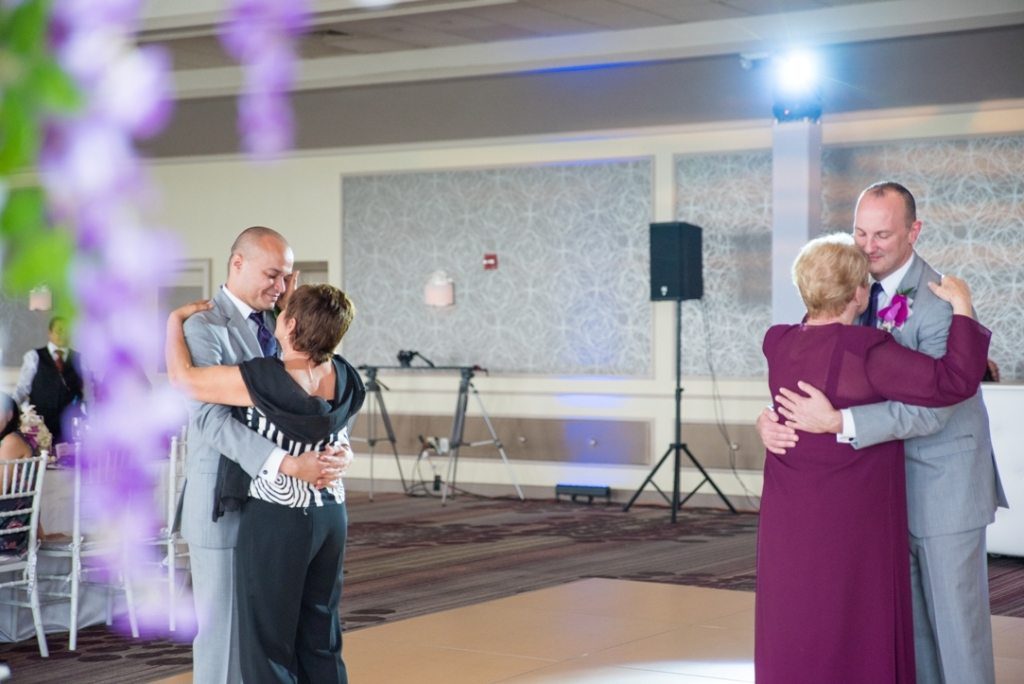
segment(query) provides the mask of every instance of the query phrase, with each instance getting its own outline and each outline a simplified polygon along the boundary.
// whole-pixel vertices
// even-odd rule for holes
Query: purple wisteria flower
[[[156,547],[147,545],[160,525],[153,495],[165,464],[169,438],[186,421],[182,399],[169,388],[152,389],[142,369],[155,367],[162,352],[155,293],[158,285],[171,279],[174,259],[180,254],[175,240],[146,223],[146,201],[152,196],[149,179],[135,152],[136,141],[157,134],[169,120],[172,106],[169,56],[157,47],[136,48],[135,39],[142,0],[53,0],[48,34],[53,54],[84,96],[84,105],[72,116],[52,117],[44,122],[44,138],[38,166],[53,220],[72,229],[77,250],[69,273],[80,315],[75,327],[75,343],[93,376],[94,396],[88,407],[87,428],[75,426],[83,468],[90,470],[111,456],[122,457],[113,481],[89,498],[85,512],[108,538],[119,541],[124,551],[109,558],[109,571],[132,579],[141,626],[155,631],[166,627],[166,606],[161,600],[147,601],[145,588],[158,571]],[[245,86],[239,101],[239,127],[245,149],[258,158],[277,155],[293,145],[293,116],[287,96],[295,77],[296,43],[308,21],[308,0],[233,0],[221,36],[225,49],[242,64]],[[177,621],[186,637],[195,621],[192,614],[181,614]]]
[[[269,158],[289,149],[293,144],[294,132],[292,110],[287,96],[294,79],[297,40],[308,23],[309,11],[307,0],[232,0],[227,18],[220,30],[221,42],[228,54],[240,62],[244,73],[244,93],[239,100],[238,126],[244,149],[256,158]]]
[[[135,141],[160,131],[171,112],[169,57],[159,48],[137,49],[134,39],[141,2],[137,0],[57,0],[53,3],[49,34],[54,54],[84,95],[84,105],[75,115],[48,119],[38,165],[53,219],[71,228],[77,245],[69,276],[80,310],[73,337],[92,376],[93,393],[84,425],[76,428],[83,468],[88,471],[112,457],[119,460],[111,478],[100,481],[83,503],[83,516],[108,539],[118,541],[122,551],[108,558],[108,572],[130,578],[135,592],[140,625],[151,631],[167,628],[166,604],[146,588],[158,585],[160,553],[146,541],[156,537],[162,522],[154,493],[167,462],[168,440],[187,420],[181,398],[169,388],[152,389],[142,369],[155,368],[162,349],[155,295],[159,284],[169,281],[179,249],[173,237],[146,224],[146,200],[152,195],[147,175],[135,152]],[[186,635],[195,618],[183,613],[178,619]]]

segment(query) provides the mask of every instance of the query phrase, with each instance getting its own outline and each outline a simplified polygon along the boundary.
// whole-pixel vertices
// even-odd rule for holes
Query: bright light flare
[[[799,50],[774,58],[775,85],[779,93],[794,95],[809,93],[817,86],[819,78],[819,67],[817,58],[810,52]]]

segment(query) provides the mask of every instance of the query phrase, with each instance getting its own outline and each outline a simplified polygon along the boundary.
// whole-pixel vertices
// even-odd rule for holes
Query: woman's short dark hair
[[[21,412],[19,407],[10,395],[0,393],[0,416],[5,415],[9,410],[11,413],[11,417],[0,429],[0,441],[7,436],[7,435],[20,429]]]
[[[301,286],[292,294],[282,315],[295,321],[292,337],[292,345],[297,351],[306,352],[315,363],[322,363],[329,359],[347,331],[355,315],[356,309],[349,297],[341,290],[333,286],[325,284]]]

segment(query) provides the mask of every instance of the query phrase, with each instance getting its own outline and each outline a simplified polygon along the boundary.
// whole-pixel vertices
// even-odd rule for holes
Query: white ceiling
[[[1024,0],[391,0],[323,0],[315,3],[311,26],[299,45],[304,63],[296,89],[319,88],[434,79],[730,54],[771,52],[792,43],[819,45],[968,30],[1024,23]],[[166,46],[172,52],[180,97],[202,97],[235,92],[241,79],[237,68],[221,49],[215,32],[223,10],[217,0],[151,0],[147,7],[141,40]]]
[[[301,43],[302,60],[294,96],[299,149],[310,149],[544,134],[770,118],[772,94],[765,69],[743,69],[741,56],[762,57],[795,45],[817,48],[827,65],[823,96],[826,114],[898,107],[966,105],[1024,98],[1024,0],[393,0],[318,0],[310,30]],[[241,87],[241,71],[224,57],[215,34],[227,0],[148,0],[141,40],[168,46],[174,58],[178,105],[170,129],[146,147],[150,154],[165,156],[232,153],[237,149],[234,97]]]
[[[304,59],[405,51],[648,28],[676,26],[683,24],[875,2],[880,0],[780,0],[776,2],[749,0],[408,0],[384,6],[322,11],[313,15],[309,32],[302,41],[301,50]],[[230,66],[232,61],[222,51],[215,36],[213,23],[145,31],[144,40],[162,42],[172,49],[178,69],[195,69]]]

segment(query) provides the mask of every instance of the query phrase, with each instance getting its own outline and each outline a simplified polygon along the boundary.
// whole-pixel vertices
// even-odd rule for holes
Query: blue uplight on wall
[[[611,62],[580,64],[573,64],[541,68],[523,71],[524,73],[535,74],[570,72],[578,72],[593,71],[609,69],[632,66],[637,66],[636,62],[621,61],[623,62]]]
[[[620,395],[596,394],[559,394],[555,397],[560,406],[567,410],[576,409],[585,409],[589,410],[596,409],[620,409],[625,407],[626,403],[626,398]]]

